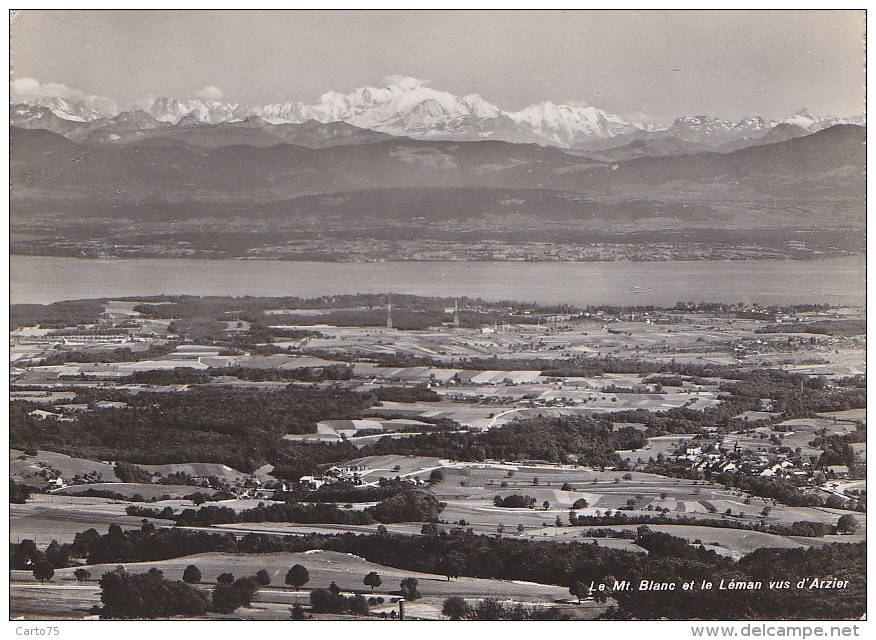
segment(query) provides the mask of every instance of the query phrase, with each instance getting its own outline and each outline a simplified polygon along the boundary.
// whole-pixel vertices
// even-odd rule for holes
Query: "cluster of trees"
[[[353,378],[353,370],[351,366],[345,365],[329,365],[322,367],[304,367],[293,369],[265,368],[234,367],[212,368],[207,371],[209,377],[228,376],[249,381],[293,381],[316,382],[347,380]]]
[[[162,571],[153,568],[144,573],[129,573],[121,565],[112,571],[103,574],[99,581],[102,605],[99,610],[102,619],[150,619],[177,616],[195,617],[210,611],[224,614],[233,613],[237,608],[249,606],[257,590],[271,581],[266,570],[261,570],[257,575],[235,579],[231,573],[222,573],[210,595],[191,586],[200,582],[201,574],[197,567],[190,565],[184,572],[183,581],[172,581],[165,578]]]
[[[17,504],[24,504],[33,492],[33,488],[21,483],[17,483],[14,479],[10,478],[10,490],[9,494],[10,498],[10,503]]]
[[[130,515],[148,518],[171,519],[181,526],[209,526],[219,524],[251,522],[289,522],[313,524],[338,524],[363,525],[378,522],[384,523],[407,522],[436,522],[445,505],[428,493],[403,487],[399,491],[395,491],[375,505],[362,510],[341,509],[333,504],[325,502],[302,504],[295,502],[275,503],[266,505],[261,503],[255,508],[237,511],[229,507],[211,505],[193,509],[186,509],[177,515],[171,507],[160,510],[131,505],[125,511]]]
[[[648,384],[656,384],[665,387],[682,387],[686,378],[675,375],[653,375],[645,379],[644,382]]]
[[[88,362],[111,363],[130,362],[153,359],[171,353],[175,348],[175,343],[151,344],[146,350],[133,351],[128,347],[121,347],[112,349],[90,350],[85,351],[77,350],[67,350],[51,353],[41,360],[41,365],[54,366],[69,363],[84,363]]]
[[[479,433],[432,433],[399,440],[382,439],[367,448],[368,454],[415,454],[470,461],[479,461],[487,458],[503,460],[535,459],[567,463],[572,461],[592,465],[617,465],[621,462],[615,451],[619,449],[635,449],[645,446],[646,440],[641,432],[629,427],[613,430],[612,425],[607,419],[582,416],[558,416],[515,421],[501,428]]]
[[[781,419],[812,417],[815,413],[837,411],[866,407],[866,394],[864,389],[854,388],[827,388],[819,378],[813,378],[776,369],[761,370],[755,368],[737,376],[735,382],[723,382],[720,389],[732,393],[735,398],[771,398],[774,412],[782,414]]]
[[[212,610],[218,613],[233,613],[237,608],[249,606],[256,592],[264,580],[264,575],[260,580],[258,576],[251,576],[235,579],[231,573],[223,573],[217,579],[217,584],[213,591],[211,600]]]
[[[369,393],[378,401],[405,402],[437,402],[441,400],[441,396],[423,384],[410,387],[398,387],[392,386],[378,387]]]
[[[139,507],[132,505],[125,511],[130,515],[174,520],[178,526],[210,526],[220,524],[251,522],[288,522],[314,524],[342,524],[357,525],[370,524],[375,521],[363,511],[343,510],[329,503],[303,504],[288,502],[280,504],[261,505],[254,508],[237,511],[233,508],[213,505],[201,507],[197,509],[186,509],[177,515],[170,507],[161,510]]]
[[[141,468],[124,461],[114,463],[114,472],[116,476],[121,482],[128,483],[151,483],[153,478],[152,474]]]
[[[503,497],[497,494],[494,498],[494,505],[498,507],[515,508],[534,508],[537,499],[527,495],[514,494]]]
[[[596,527],[623,524],[672,524],[756,531],[786,536],[819,537],[836,533],[839,526],[815,521],[797,521],[790,524],[759,522],[749,522],[740,520],[696,518],[679,514],[673,517],[644,515],[629,516],[621,511],[617,511],[613,514],[588,516],[569,514],[570,525]],[[584,533],[589,537],[604,537],[597,532],[590,530]],[[622,532],[618,532],[618,537],[622,537]]]
[[[15,330],[23,327],[36,326],[43,328],[61,328],[72,326],[96,323],[104,310],[105,299],[95,299],[93,300],[73,300],[57,302],[46,305],[36,304],[16,304],[10,306],[10,329]]]
[[[128,573],[122,566],[114,570],[106,573],[100,578],[101,600],[100,617],[108,619],[136,619],[178,616],[194,617],[205,614],[210,604],[206,595],[198,591],[185,582],[167,580],[161,571],[155,568],[143,573]]]
[[[356,594],[352,596],[344,596],[340,592],[329,589],[318,588],[310,591],[310,595],[311,609],[312,613],[348,613],[356,615],[367,615],[369,611],[368,603],[364,596],[360,594]]]
[[[837,336],[853,336],[866,334],[866,319],[839,319],[837,320],[822,320],[807,322],[785,322],[780,325],[772,324],[756,329],[755,333],[763,334],[784,333],[804,333]]]
[[[39,549],[33,540],[26,539],[16,544],[10,542],[10,568],[17,569],[33,570],[36,578],[42,580],[51,579],[55,569],[70,566],[70,559],[76,555],[75,551],[69,543],[63,545],[54,540],[43,550]]]

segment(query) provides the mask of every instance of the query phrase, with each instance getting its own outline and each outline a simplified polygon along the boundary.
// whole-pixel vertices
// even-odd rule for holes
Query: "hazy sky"
[[[126,108],[149,94],[183,98],[212,97],[255,105],[286,100],[312,102],[329,89],[344,92],[363,85],[378,85],[384,77],[397,74],[429,80],[433,88],[460,94],[477,93],[508,111],[541,101],[587,103],[627,117],[645,115],[662,122],[683,115],[781,117],[805,106],[818,113],[846,116],[864,112],[864,16],[862,11],[380,11],[25,11],[12,20],[12,80],[33,79],[19,84],[21,91],[107,96]]]

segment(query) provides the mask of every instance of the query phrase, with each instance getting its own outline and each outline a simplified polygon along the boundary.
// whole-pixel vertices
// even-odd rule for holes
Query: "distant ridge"
[[[795,125],[809,133],[838,124],[863,124],[863,117],[844,119],[815,115],[804,109],[787,118],[771,121],[755,116],[733,121],[703,115],[681,117],[669,126],[635,122],[592,106],[544,102],[516,111],[505,111],[476,94],[461,97],[429,87],[415,78],[401,78],[383,87],[361,87],[346,94],[328,91],[314,104],[285,102],[253,107],[236,103],[213,100],[181,100],[169,97],[153,98],[143,110],[118,113],[100,109],[71,100],[50,99],[12,107],[11,118],[13,126],[33,128],[37,125],[75,138],[107,142],[128,141],[133,132],[159,131],[169,126],[188,127],[201,124],[215,125],[247,122],[265,130],[268,125],[302,124],[311,121],[323,124],[342,124],[385,134],[423,139],[476,140],[498,140],[594,151],[623,146],[637,141],[670,138],[714,149],[724,145],[749,141],[765,136],[778,125]],[[94,131],[107,132],[103,137]]]

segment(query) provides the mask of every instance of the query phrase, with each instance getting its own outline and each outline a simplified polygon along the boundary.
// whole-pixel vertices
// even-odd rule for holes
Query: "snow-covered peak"
[[[323,94],[315,105],[287,104],[268,105],[259,110],[261,115],[270,121],[300,122],[311,119],[324,123],[342,121],[355,126],[400,135],[428,135],[431,130],[438,129],[443,132],[459,128],[464,121],[496,118],[503,112],[476,94],[461,98],[453,94],[428,87],[423,81],[410,77],[398,77],[384,87],[363,86],[345,94],[333,91]]]
[[[636,127],[618,116],[591,106],[560,104],[546,101],[539,104],[527,107],[520,111],[507,114],[513,121],[529,126],[535,131],[553,140],[559,145],[567,145],[582,138],[601,139],[635,131]]]
[[[825,116],[818,115],[806,108],[801,108],[792,116],[778,121],[779,124],[783,123],[790,124],[802,127],[810,132],[814,132],[832,126],[839,124],[853,124],[863,126],[865,123],[865,116],[858,116],[847,118],[837,118],[829,115]]]
[[[84,122],[112,117],[118,113],[111,105],[96,105],[88,101],[57,97],[30,100],[26,103],[35,106],[39,106],[49,109],[55,116],[69,121]]]
[[[185,117],[191,115],[194,120],[201,123],[212,123],[231,122],[241,120],[251,115],[250,109],[241,105],[214,100],[192,100],[182,101],[174,98],[160,97],[153,100],[148,110],[149,115],[161,122],[177,123]]]
[[[468,109],[473,116],[479,118],[497,118],[502,112],[498,107],[485,100],[478,94],[471,94],[463,97],[462,102]]]

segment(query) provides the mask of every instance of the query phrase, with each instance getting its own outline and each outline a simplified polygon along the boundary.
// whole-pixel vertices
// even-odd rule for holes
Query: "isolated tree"
[[[538,486],[539,484],[539,479],[537,476],[533,478],[532,483],[534,486]]]
[[[221,585],[231,585],[234,581],[234,577],[232,573],[229,572],[225,572],[220,574],[217,578],[217,583]]]
[[[33,573],[34,577],[44,583],[52,578],[54,574],[54,569],[49,561],[45,559],[40,559],[35,564],[33,568]]]
[[[555,526],[558,527],[562,527],[563,525],[563,523],[561,517],[558,515],[555,520]]]
[[[459,553],[454,551],[442,556],[439,560],[436,566],[437,572],[446,576],[448,581],[452,578],[458,578],[464,565],[464,559]]]
[[[186,583],[193,584],[199,583],[202,579],[202,575],[199,569],[195,565],[191,564],[185,568],[183,575],[183,579]]]
[[[439,483],[444,480],[444,476],[443,472],[439,469],[433,469],[430,474],[429,479],[429,483]]]
[[[524,525],[521,523],[522,524],[518,524],[517,529],[518,533],[522,533],[525,529]]]
[[[852,514],[845,514],[839,518],[837,525],[837,530],[839,533],[850,534],[854,533],[859,529],[860,525],[859,521]]]
[[[419,599],[422,596],[418,590],[418,579],[413,577],[409,577],[402,580],[400,584],[401,588],[400,592],[402,597],[411,601]]]
[[[633,498],[629,498],[626,503],[628,508],[633,509],[636,505],[636,500]]]
[[[456,596],[452,596],[444,600],[441,614],[453,620],[462,620],[470,611],[470,609],[466,602],[462,597]]]
[[[762,516],[765,517],[769,515],[771,511],[771,507],[769,506],[764,506],[761,513]]]
[[[543,502],[543,506],[542,504],[544,510],[548,510],[550,508],[550,504],[547,500]]]
[[[497,533],[500,538],[504,532],[505,528],[505,526],[502,522],[497,525]]]
[[[329,586],[328,589],[332,594],[336,596],[340,594],[341,590],[341,588],[337,585],[335,581],[332,581]]]
[[[305,613],[303,607],[298,603],[290,608],[290,619],[296,621],[300,621],[310,619]]]
[[[271,583],[271,579],[269,573],[264,569],[260,569],[255,575],[256,582],[261,586],[267,586]]]
[[[563,491],[573,491],[573,488],[569,482],[564,482],[561,487],[562,492]]]
[[[375,571],[371,571],[365,576],[364,580],[364,584],[370,586],[373,594],[374,589],[382,584],[382,580],[379,574]]]
[[[633,480],[633,476],[631,473],[627,473],[622,476],[623,480],[629,481]]]
[[[571,585],[569,589],[570,594],[576,597],[580,603],[584,597],[590,596],[590,587],[578,581],[574,581]]]
[[[91,576],[90,572],[86,569],[82,568],[79,568],[74,571],[74,576],[78,582],[84,582],[89,580]]]
[[[288,571],[285,580],[285,584],[298,588],[299,588],[309,582],[309,572],[305,567],[299,564],[296,564]]]
[[[663,501],[664,500],[668,497],[668,494],[665,492],[661,492],[660,497]]]

